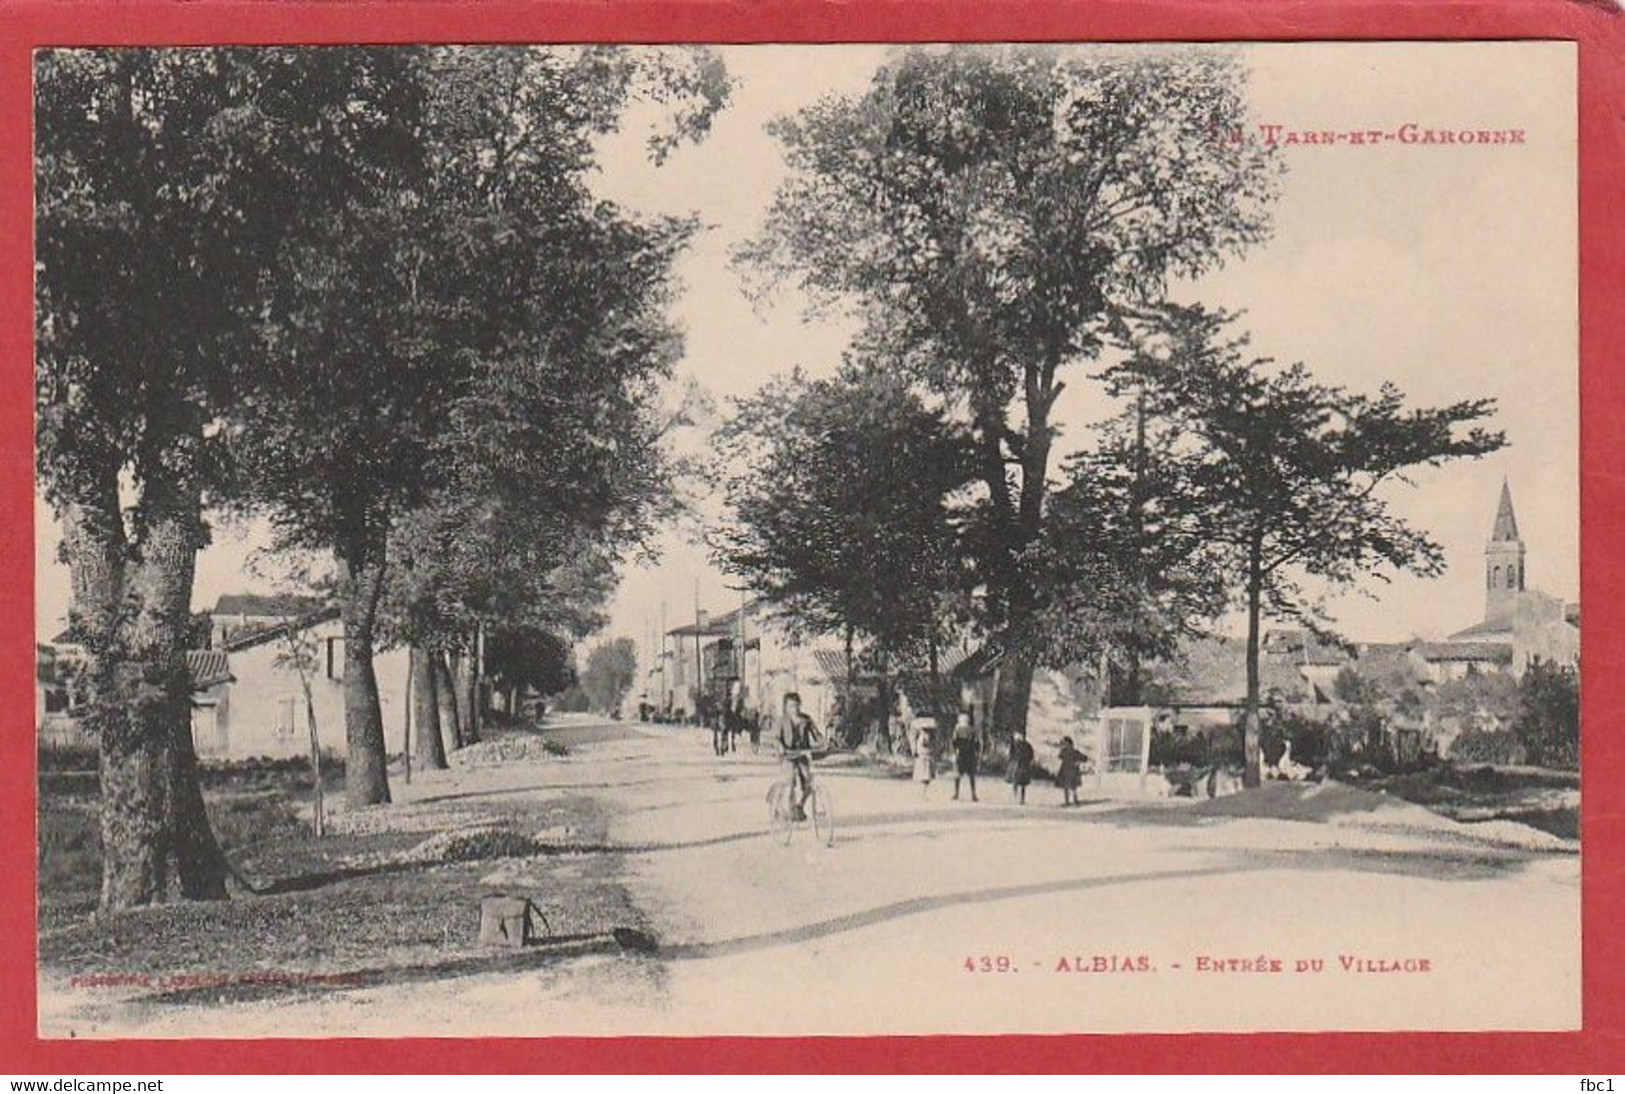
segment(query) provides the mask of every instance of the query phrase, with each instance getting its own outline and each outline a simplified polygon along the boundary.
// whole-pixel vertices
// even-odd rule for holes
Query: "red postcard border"
[[[1374,0],[1304,3],[1299,0],[979,0],[652,0],[456,3],[291,1],[255,3],[14,0],[0,14],[0,440],[0,569],[14,576],[0,591],[0,834],[16,852],[0,879],[0,1067],[17,1073],[476,1072],[1026,1071],[1179,1072],[1608,1072],[1625,1063],[1625,915],[1625,813],[1616,802],[1625,756],[1614,712],[1625,700],[1625,567],[1610,548],[1625,538],[1625,376],[1611,355],[1625,340],[1625,145],[1622,141],[1625,13],[1606,0]],[[35,1032],[35,870],[22,859],[34,833],[32,332],[30,50],[49,45],[458,41],[799,41],[1116,40],[1559,39],[1579,45],[1582,571],[1585,643],[1583,853],[1584,1029],[1577,1033],[1141,1035],[954,1037],[288,1040],[220,1041],[40,1041]]]

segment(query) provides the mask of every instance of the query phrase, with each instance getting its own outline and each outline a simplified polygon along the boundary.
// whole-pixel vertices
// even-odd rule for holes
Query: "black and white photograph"
[[[1571,41],[1194,44],[192,46],[41,49],[34,54],[35,528],[38,1034],[45,1039],[848,1035],[1580,1029],[1580,530],[1576,49]]]

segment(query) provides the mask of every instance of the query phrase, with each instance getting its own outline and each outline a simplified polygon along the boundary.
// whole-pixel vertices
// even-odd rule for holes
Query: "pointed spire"
[[[1491,542],[1514,542],[1520,539],[1508,481],[1503,477],[1503,485],[1493,529],[1490,538]]]

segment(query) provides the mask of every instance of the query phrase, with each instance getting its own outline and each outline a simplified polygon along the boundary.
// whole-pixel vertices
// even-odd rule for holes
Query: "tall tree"
[[[585,668],[581,674],[581,685],[595,710],[606,714],[617,710],[635,682],[637,662],[636,645],[632,639],[623,637],[596,645],[590,650]]]
[[[43,491],[61,519],[72,586],[71,626],[92,654],[95,697],[88,722],[99,740],[103,850],[102,906],[114,909],[181,896],[223,897],[228,869],[210,830],[197,783],[189,726],[190,686],[185,659],[196,552],[208,539],[202,506],[232,486],[223,472],[221,421],[237,405],[267,256],[302,216],[301,190],[317,174],[311,134],[324,122],[360,144],[388,125],[373,113],[323,115],[322,103],[365,102],[368,73],[349,56],[319,57],[316,50],[49,50],[37,60],[37,467]]]
[[[718,562],[807,633],[860,636],[872,644],[879,671],[903,657],[923,664],[955,620],[944,608],[962,601],[970,590],[959,513],[974,475],[968,436],[933,410],[892,371],[852,368],[833,380],[813,381],[798,372],[737,403],[734,414],[719,432],[718,453],[732,519],[712,543]]]
[[[507,710],[510,715],[518,715],[518,698],[528,690],[542,696],[557,694],[576,682],[571,646],[552,631],[530,626],[518,626],[495,630],[488,636],[486,655],[491,678],[508,695]]]
[[[1246,356],[1247,337],[1230,333],[1231,316],[1197,307],[1166,306],[1151,323],[1167,344],[1167,353],[1134,355],[1119,368],[1117,379],[1144,390],[1149,412],[1180,429],[1196,464],[1190,487],[1197,501],[1193,530],[1227,559],[1225,571],[1243,603],[1247,627],[1244,744],[1248,785],[1258,781],[1259,656],[1262,618],[1314,621],[1323,615],[1314,589],[1338,590],[1404,570],[1429,577],[1443,571],[1445,559],[1438,542],[1394,513],[1382,488],[1403,483],[1414,469],[1485,456],[1506,444],[1504,434],[1481,425],[1494,411],[1492,399],[1471,399],[1436,408],[1412,408],[1392,383],[1372,397],[1317,382],[1302,363],[1280,368],[1267,359]]]
[[[1037,655],[1049,665],[1099,664],[1106,704],[1132,706],[1145,702],[1145,663],[1174,655],[1181,641],[1200,636],[1224,611],[1228,598],[1223,554],[1202,538],[1202,500],[1192,486],[1197,467],[1181,448],[1179,429],[1149,416],[1143,391],[1117,392],[1128,397],[1125,411],[1100,429],[1096,446],[1068,460],[1065,483],[1053,495],[1048,526],[1037,553],[1041,608],[1037,630]]]
[[[862,341],[949,400],[971,425],[987,497],[981,563],[991,625],[1010,652],[995,718],[1005,732],[1025,725],[1034,658],[1031,633],[1038,610],[1029,558],[1044,529],[1055,407],[1068,368],[1096,357],[1116,313],[1160,299],[1168,277],[1201,275],[1266,237],[1277,172],[1272,152],[1262,144],[1214,139],[1246,124],[1245,71],[1236,55],[1224,49],[1078,50],[1026,47],[907,48],[891,56],[861,97],[832,96],[773,126],[790,168],[759,237],[740,252],[742,263],[773,281],[793,281],[821,307],[846,305],[863,319]]]
[[[238,436],[254,493],[290,542],[332,550],[338,571],[346,640],[347,795],[353,806],[389,800],[379,702],[371,666],[392,530],[401,517],[437,500],[437,489],[457,479],[435,463],[470,405],[491,406],[519,387],[538,400],[477,428],[544,429],[574,413],[598,416],[587,448],[615,449],[617,423],[590,391],[645,392],[664,376],[676,338],[658,317],[671,260],[692,229],[681,221],[642,222],[593,197],[587,185],[597,137],[617,127],[623,107],[636,95],[669,100],[677,136],[701,133],[727,91],[714,56],[701,51],[503,48],[381,50],[400,70],[386,82],[397,99],[389,113],[412,127],[412,139],[364,161],[363,183],[308,211],[301,233],[284,241],[264,322],[254,392],[244,400]],[[484,504],[485,498],[451,498],[449,505]],[[336,158],[355,155],[341,143],[330,150]]]
[[[1532,762],[1554,767],[1577,768],[1580,762],[1580,739],[1579,674],[1578,667],[1535,659],[1531,661],[1518,682],[1515,732],[1527,749]]]

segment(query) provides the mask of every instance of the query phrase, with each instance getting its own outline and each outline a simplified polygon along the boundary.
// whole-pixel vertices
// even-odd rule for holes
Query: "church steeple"
[[[1491,542],[1520,540],[1509,483],[1505,478],[1503,484],[1494,524],[1490,538]]]
[[[1486,549],[1486,621],[1503,618],[1512,612],[1525,585],[1525,566],[1526,548],[1518,530],[1509,483],[1504,479],[1494,523]]]

